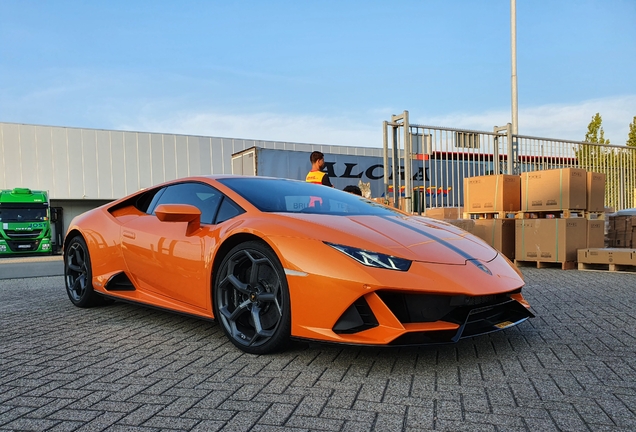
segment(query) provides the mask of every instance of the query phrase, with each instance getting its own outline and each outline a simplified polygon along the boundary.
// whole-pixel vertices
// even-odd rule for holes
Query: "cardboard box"
[[[462,207],[438,207],[436,208],[428,208],[425,212],[425,216],[431,218],[440,220],[453,219],[462,219]]]
[[[626,232],[631,230],[632,223],[628,216],[610,216],[610,221],[609,225],[610,231],[621,232]]]
[[[592,172],[587,172],[587,211],[594,212],[605,212],[605,188],[606,178],[605,174]]]
[[[444,221],[447,222],[457,227],[466,231],[471,232],[473,231],[475,225],[475,221],[471,219],[448,219]]]
[[[583,218],[558,218],[554,219],[515,219],[515,258],[520,261],[559,262],[575,262],[577,258],[577,249],[584,249],[586,244],[587,220]]]
[[[505,211],[508,212],[516,212],[521,210],[521,180],[519,176],[515,175],[487,175],[483,176],[464,178],[464,208],[466,212],[475,213],[484,213]]]
[[[586,248],[603,248],[605,244],[605,234],[604,230],[605,220],[587,220]]]
[[[582,262],[588,264],[608,264],[631,265],[636,265],[636,249],[605,248],[601,248],[599,249],[580,249],[578,252],[578,262]]]
[[[515,219],[476,219],[474,222],[474,227],[471,233],[480,238],[511,260],[515,260]]]
[[[632,248],[632,237],[631,233],[623,232],[611,232],[608,234],[609,242],[609,246],[612,248]]]
[[[521,203],[522,211],[529,211],[580,210],[587,210],[587,174],[585,170],[576,168],[565,168],[561,169],[529,172],[521,174]]]
[[[636,225],[636,216],[630,215],[610,215],[610,229],[617,231],[631,231]]]

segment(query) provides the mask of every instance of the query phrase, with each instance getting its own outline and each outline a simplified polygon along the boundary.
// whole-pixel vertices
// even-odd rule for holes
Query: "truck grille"
[[[39,237],[42,231],[41,229],[35,229],[31,231],[4,230],[5,233],[8,238],[13,239],[35,238]]]

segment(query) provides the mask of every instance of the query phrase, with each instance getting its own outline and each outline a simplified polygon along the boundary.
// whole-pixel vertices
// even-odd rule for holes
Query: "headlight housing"
[[[401,271],[408,271],[412,262],[412,261],[397,257],[370,251],[348,246],[324,242],[327,245],[339,251],[366,266]]]

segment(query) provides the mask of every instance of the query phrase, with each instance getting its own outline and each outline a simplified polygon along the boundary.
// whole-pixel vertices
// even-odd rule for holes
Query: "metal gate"
[[[463,205],[463,178],[491,174],[520,174],[524,172],[573,167],[606,174],[605,205],[617,210],[636,207],[636,147],[600,144],[511,134],[511,124],[501,127],[494,127],[492,132],[479,131],[410,124],[408,120],[408,110],[384,123],[384,184],[385,196],[393,198],[394,205],[398,205],[398,196],[402,197],[406,211],[422,212],[425,208]]]

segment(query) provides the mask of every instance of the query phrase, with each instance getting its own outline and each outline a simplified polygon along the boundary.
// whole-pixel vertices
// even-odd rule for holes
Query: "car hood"
[[[415,261],[434,263],[463,265],[468,260],[491,261],[498,255],[497,251],[478,238],[467,232],[445,222],[417,216],[385,215],[336,216],[332,215],[285,214],[286,217],[310,223],[314,227],[306,233],[318,240],[340,244],[392,255]]]

